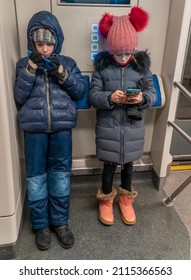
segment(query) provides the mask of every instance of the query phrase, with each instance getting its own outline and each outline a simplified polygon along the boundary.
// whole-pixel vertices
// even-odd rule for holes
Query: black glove
[[[127,117],[131,118],[129,119],[138,120],[136,121],[142,120],[142,115],[141,111],[140,111],[138,106],[136,105],[128,105],[127,110]]]
[[[63,67],[60,63],[58,58],[54,56],[51,59],[50,57],[50,62],[52,66],[50,70],[48,71],[49,75],[54,76],[61,80],[64,80],[65,75],[65,71]]]
[[[27,70],[32,74],[34,74],[37,68],[45,66],[44,65],[44,63],[42,55],[36,51],[32,52],[29,56],[29,59],[27,67]]]

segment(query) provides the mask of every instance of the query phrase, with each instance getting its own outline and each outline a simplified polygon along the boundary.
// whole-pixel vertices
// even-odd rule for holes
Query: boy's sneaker
[[[68,225],[64,225],[62,226],[54,227],[54,229],[57,235],[58,240],[60,244],[63,248],[67,249],[73,246],[74,244],[74,237],[72,232],[69,228]]]
[[[45,229],[36,230],[36,243],[37,247],[41,250],[46,250],[50,247],[51,243],[51,235],[50,230],[49,228],[45,228]]]

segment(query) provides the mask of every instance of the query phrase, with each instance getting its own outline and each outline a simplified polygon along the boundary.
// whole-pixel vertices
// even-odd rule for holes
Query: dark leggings
[[[104,166],[102,176],[102,190],[104,194],[108,194],[112,191],[113,179],[117,165],[116,163],[104,163]],[[133,168],[133,162],[128,162],[130,163],[126,163],[121,170],[121,187],[129,191],[131,191],[131,187]]]

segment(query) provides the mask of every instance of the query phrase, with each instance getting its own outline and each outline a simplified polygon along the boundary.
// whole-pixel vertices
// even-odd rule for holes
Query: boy
[[[28,203],[31,215],[32,228],[36,234],[36,243],[38,248],[42,250],[48,249],[51,244],[51,236],[50,227],[57,233],[58,240],[62,247],[69,248],[74,245],[74,236],[68,226],[69,217],[70,195],[70,179],[72,160],[72,129],[76,126],[77,118],[76,101],[83,97],[86,87],[84,80],[78,67],[73,59],[59,54],[61,50],[64,37],[61,27],[56,17],[47,11],[41,11],[33,15],[28,25],[27,32],[29,57],[22,58],[18,61],[16,69],[16,79],[14,91],[15,99],[17,104],[20,108],[18,114],[18,122],[19,126],[24,132],[24,145],[26,168],[27,185]]]

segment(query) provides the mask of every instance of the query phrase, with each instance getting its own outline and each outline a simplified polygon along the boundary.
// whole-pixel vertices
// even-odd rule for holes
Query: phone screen
[[[137,94],[142,91],[140,90],[142,89],[136,88],[128,88],[127,90],[126,88],[126,93],[129,94]]]

